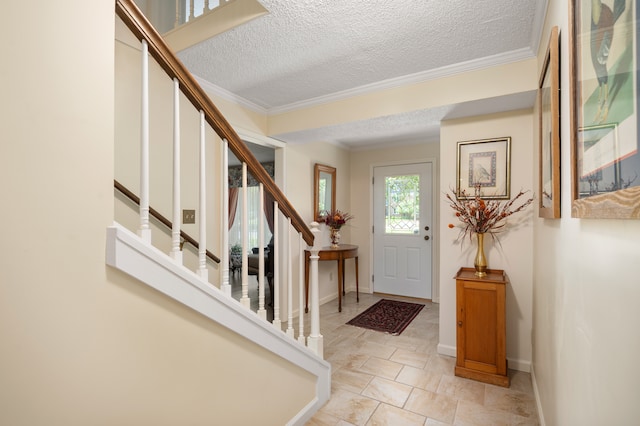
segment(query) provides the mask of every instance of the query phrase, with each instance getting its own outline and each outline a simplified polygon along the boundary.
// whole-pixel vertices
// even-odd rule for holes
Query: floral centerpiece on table
[[[459,200],[450,194],[445,195],[455,214],[461,223],[459,239],[467,236],[471,237],[475,233],[478,237],[478,250],[474,264],[477,276],[481,277],[486,275],[486,262],[483,249],[483,240],[484,234],[488,233],[495,239],[497,233],[503,230],[506,224],[506,218],[525,209],[533,202],[533,198],[523,198],[528,191],[521,191],[513,198],[507,201],[493,200],[486,200],[481,197],[481,185],[476,185],[474,197],[468,197],[463,189]],[[454,228],[455,224],[448,224],[449,228]]]
[[[341,211],[336,209],[337,210],[328,211],[321,215],[320,222],[324,223],[330,228],[331,246],[333,248],[337,248],[339,244],[340,236],[341,238],[339,231],[343,225],[345,225],[349,220],[353,219],[353,215],[349,213]]]

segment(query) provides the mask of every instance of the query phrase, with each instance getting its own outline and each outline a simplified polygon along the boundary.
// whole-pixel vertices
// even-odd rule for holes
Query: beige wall
[[[456,184],[457,142],[511,136],[511,196],[515,195],[521,189],[532,191],[529,195],[536,191],[533,181],[533,117],[531,109],[512,112],[480,116],[443,122],[441,130],[441,153],[440,254],[440,351],[455,356],[456,337],[455,276],[460,266],[472,267],[477,245],[466,240],[461,244],[455,241],[459,234],[459,228],[449,229],[447,225],[458,222],[444,197]],[[499,234],[499,245],[490,238],[485,238],[485,251],[489,268],[506,270],[511,282],[507,289],[507,356],[510,368],[529,371],[531,361],[532,295],[532,269],[533,229],[532,222],[535,211],[530,207],[525,211],[508,219],[507,231]]]
[[[306,144],[290,145],[286,149],[285,167],[286,171],[284,193],[305,221],[310,224],[314,219],[313,202],[314,164],[318,163],[331,166],[336,168],[336,208],[350,212],[352,207],[351,200],[351,173],[349,160],[350,153],[337,145],[320,142]],[[337,271],[335,262],[320,262],[318,270],[319,274],[319,295],[321,303],[337,298]],[[293,271],[294,282],[298,281],[299,262],[296,250],[298,246],[297,236],[292,235]],[[354,220],[341,229],[342,241],[346,242],[350,241]],[[329,244],[328,230],[322,224],[320,237],[318,243],[321,247]],[[346,277],[353,277],[353,271],[347,268]],[[294,301],[298,300],[298,290],[294,289]],[[297,314],[297,306],[293,310]],[[351,268],[351,264],[346,267]]]
[[[640,220],[571,219],[571,196],[569,112],[569,55],[568,9],[566,1],[551,0],[538,61],[540,67],[551,26],[558,25],[560,29],[561,50],[561,160],[562,218],[555,220],[534,219],[533,330],[533,369],[546,425],[623,425],[636,423],[640,417],[638,394],[640,342],[635,326],[640,323],[640,311],[637,306],[640,295],[639,280],[634,266],[638,263],[638,236],[640,232]],[[635,2],[627,2],[628,8]]]
[[[359,284],[361,292],[372,292],[370,251],[372,243],[371,234],[372,219],[371,214],[372,194],[371,183],[373,165],[392,164],[415,161],[417,158],[434,160],[434,177],[437,181],[437,161],[439,146],[437,142],[408,145],[390,148],[382,148],[370,150],[348,151],[335,145],[321,142],[305,144],[294,144],[286,147],[286,171],[287,175],[285,192],[302,217],[313,221],[313,167],[315,163],[330,165],[337,168],[337,208],[351,213],[356,217],[341,229],[342,242],[359,245]],[[335,262],[319,262],[320,301],[325,303],[337,298],[337,270]],[[355,277],[354,262],[347,260],[345,268],[345,287],[347,291],[355,291]],[[297,238],[292,236],[292,246],[294,251],[293,270],[294,283],[298,276]],[[329,244],[328,231],[323,224],[319,244],[324,247]],[[438,214],[437,200],[435,199],[434,216]],[[297,301],[298,290],[294,288],[294,301]],[[434,246],[434,256],[437,256],[437,246]]]
[[[5,227],[0,250],[0,334],[2,341],[0,424],[95,425],[131,424],[144,425],[263,423],[283,424],[314,397],[314,379],[302,371],[132,279],[105,265],[105,233],[113,219],[114,133],[114,22],[113,1],[70,0],[63,4],[10,1],[2,5],[8,16],[30,18],[9,20],[2,26],[3,54],[13,66],[3,69],[7,84],[0,105],[5,139],[0,148],[4,206],[2,217]]]
[[[117,180],[136,195],[140,195],[140,129],[141,57],[140,44],[118,17],[116,21],[115,65],[115,122],[114,173]],[[173,222],[172,199],[173,139],[173,82],[154,60],[150,60],[149,66],[150,142],[150,206],[169,220]],[[199,204],[199,155],[200,117],[198,112],[182,93],[180,99],[181,189],[181,209],[191,209],[196,211],[196,224],[184,224],[181,229],[197,241],[201,240],[199,236],[199,224],[202,217]],[[222,253],[220,236],[221,184],[220,162],[223,144],[209,125],[205,125],[207,208],[207,249],[219,257]],[[128,202],[117,202],[115,206],[115,221],[135,232],[139,225],[138,207]],[[152,219],[153,234],[152,243],[163,252],[169,253],[171,249],[170,229]],[[184,265],[195,271],[198,267],[197,250],[185,243]],[[209,281],[219,287],[221,281],[219,264],[208,260]],[[118,194],[118,200],[125,200]]]

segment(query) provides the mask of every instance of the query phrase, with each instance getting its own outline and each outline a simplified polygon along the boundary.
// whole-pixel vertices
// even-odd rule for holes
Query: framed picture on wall
[[[570,74],[570,114],[572,189],[572,217],[585,218],[640,218],[640,155],[638,151],[639,123],[638,69],[639,43],[638,19],[639,13],[636,2],[620,0],[570,0],[569,18]]]
[[[511,138],[506,136],[501,138],[457,142],[457,172],[456,195],[458,199],[469,199],[474,197],[475,187],[479,186],[483,199],[510,199],[510,152]]]
[[[560,89],[559,84],[559,43],[558,27],[553,27],[551,33],[548,46],[539,81],[538,101],[539,129],[539,217],[548,218],[560,218],[560,125],[559,102]]]

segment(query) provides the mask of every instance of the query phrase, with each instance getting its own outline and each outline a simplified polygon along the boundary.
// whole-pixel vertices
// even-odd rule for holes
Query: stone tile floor
[[[355,293],[348,293],[343,301],[343,312],[337,313],[337,300],[321,305],[321,332],[324,338],[324,357],[332,366],[332,393],[330,399],[306,425],[311,426],[386,425],[475,425],[538,425],[538,415],[529,373],[510,370],[511,387],[504,388],[454,376],[455,358],[439,355],[437,351],[438,335],[439,305],[427,302],[425,307],[401,335],[393,336],[344,324],[349,320],[382,298],[378,295],[360,294],[360,303],[356,304]]]

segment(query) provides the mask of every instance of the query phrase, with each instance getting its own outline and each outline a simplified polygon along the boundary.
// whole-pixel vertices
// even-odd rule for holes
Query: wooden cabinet
[[[457,357],[455,371],[455,375],[488,383],[508,387],[509,379],[507,373],[506,344],[506,312],[505,302],[508,277],[502,270],[487,270],[487,276],[480,278],[475,276],[475,270],[471,268],[461,268],[456,275],[457,335]]]

